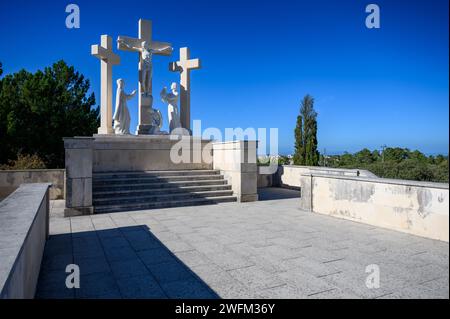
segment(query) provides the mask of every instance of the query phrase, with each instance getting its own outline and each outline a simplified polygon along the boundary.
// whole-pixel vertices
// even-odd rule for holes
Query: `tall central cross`
[[[101,97],[100,110],[100,119],[101,125],[98,129],[98,134],[113,134],[112,121],[112,66],[120,63],[120,57],[112,52],[112,38],[107,35],[101,35],[101,45],[91,45],[91,54],[101,60],[101,89],[100,93]]]
[[[180,118],[181,126],[186,129],[190,131],[190,71],[192,70],[201,68],[200,61],[199,59],[190,59],[190,53],[189,48],[185,47],[180,48],[180,60],[178,61],[169,63],[169,70],[173,72],[180,72]]]
[[[152,22],[149,20],[139,19],[139,31],[138,38],[135,38],[123,36],[118,36],[118,49],[126,51],[137,52],[139,53],[139,83],[138,88],[139,92],[138,109],[138,121],[137,134],[150,134],[152,127],[152,106],[153,100],[151,83],[152,79],[151,72],[145,72],[151,74],[144,74],[145,71],[148,70],[149,64],[144,62],[142,51],[142,45],[145,41],[147,47],[153,54],[167,56],[171,55],[171,43],[152,41]],[[148,82],[147,88],[144,86]]]

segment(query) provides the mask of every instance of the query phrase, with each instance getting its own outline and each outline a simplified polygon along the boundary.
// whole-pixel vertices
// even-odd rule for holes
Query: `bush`
[[[18,154],[17,159],[13,160],[10,160],[7,165],[2,165],[1,164],[0,169],[7,170],[15,170],[36,169],[43,169],[47,168],[43,160],[36,154],[31,155],[27,154]]]

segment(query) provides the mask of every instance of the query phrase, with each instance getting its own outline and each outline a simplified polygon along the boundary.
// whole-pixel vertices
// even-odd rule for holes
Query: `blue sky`
[[[110,34],[115,40],[118,35],[137,36],[138,18],[153,20],[153,40],[172,42],[175,50],[173,57],[154,57],[154,95],[173,81],[178,81],[178,75],[167,71],[167,63],[178,58],[178,47],[190,46],[192,57],[202,59],[202,69],[192,71],[191,119],[202,119],[202,127],[216,127],[223,130],[227,127],[279,128],[279,153],[292,153],[294,141],[293,132],[301,98],[308,93],[315,97],[319,128],[318,137],[320,150],[326,149],[328,154],[345,151],[356,151],[365,147],[373,149],[382,145],[406,147],[430,153],[448,153],[449,131],[449,69],[448,0],[418,1],[395,0],[289,1],[233,1],[153,1],[88,1],[74,0],[81,10],[81,29],[66,29],[65,24],[67,1],[17,1],[0,1],[0,57],[5,73],[15,72],[23,68],[34,72],[62,58],[87,77],[99,103],[100,71],[99,61],[90,55],[90,45],[99,43],[101,34]],[[126,82],[126,90],[131,91],[137,87],[137,54],[115,50],[122,58],[121,66],[114,67],[114,80],[121,76]],[[381,29],[365,28],[365,6],[370,3],[379,4],[381,11]],[[133,132],[137,123],[137,98],[129,102]],[[154,107],[161,109],[166,122],[166,106],[156,97]]]

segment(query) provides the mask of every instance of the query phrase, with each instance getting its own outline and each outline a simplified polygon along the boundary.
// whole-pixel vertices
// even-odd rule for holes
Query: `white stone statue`
[[[174,130],[181,127],[180,119],[177,102],[178,103],[179,94],[177,90],[177,85],[174,81],[171,85],[171,91],[169,94],[166,87],[163,88],[160,94],[161,98],[163,102],[168,104],[168,111],[169,131],[170,133]]]
[[[123,79],[118,79],[117,82],[116,101],[115,108],[115,112],[113,117],[114,121],[114,128],[115,134],[130,134],[130,116],[129,111],[127,105],[127,100],[133,98],[136,93],[135,89],[131,94],[126,94],[124,91],[124,84],[125,84]]]
[[[147,96],[151,95],[152,89],[152,57],[153,53],[157,53],[162,52],[168,50],[172,50],[172,46],[166,46],[161,48],[153,49],[148,45],[147,41],[143,41],[140,47],[135,47],[130,45],[123,40],[119,38],[118,42],[129,49],[140,52],[141,56],[142,65],[141,74],[141,92]]]

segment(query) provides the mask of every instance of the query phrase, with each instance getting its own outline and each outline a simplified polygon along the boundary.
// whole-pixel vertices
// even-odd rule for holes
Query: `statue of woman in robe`
[[[115,107],[115,112],[113,117],[114,121],[114,126],[115,134],[119,134],[121,135],[126,134],[130,134],[130,116],[129,111],[127,105],[127,100],[133,98],[136,93],[136,89],[130,94],[126,94],[124,91],[124,84],[125,84],[123,79],[118,79],[117,82],[116,100]]]
[[[178,102],[179,94],[177,91],[177,85],[175,82],[171,84],[171,92],[167,94],[167,89],[165,86],[161,91],[160,95],[163,102],[168,104],[168,113],[169,129],[169,133],[176,129],[181,128],[180,120],[177,103]]]

